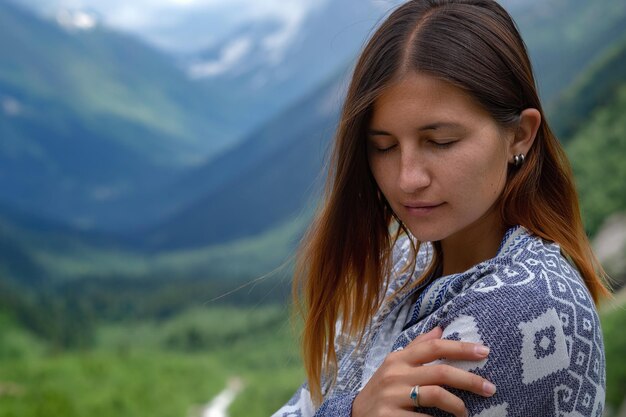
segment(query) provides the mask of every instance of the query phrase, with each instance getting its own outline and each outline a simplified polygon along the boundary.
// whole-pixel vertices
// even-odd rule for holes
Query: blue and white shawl
[[[350,417],[354,399],[389,353],[403,348],[419,335],[440,325],[444,338],[484,344],[492,349],[487,359],[478,362],[442,361],[482,376],[497,386],[497,393],[488,399],[469,392],[450,389],[465,402],[471,417],[502,416],[602,416],[605,397],[605,360],[600,322],[591,297],[578,272],[561,253],[558,245],[543,240],[518,225],[507,232],[496,256],[462,273],[445,276],[423,284],[419,287],[397,292],[408,280],[417,279],[428,264],[432,248],[422,244],[414,273],[403,272],[411,252],[408,238],[399,241],[394,248],[393,265],[386,301],[374,317],[366,333],[366,343],[344,342],[338,337],[338,373],[335,385],[323,385],[324,401],[317,409],[312,403],[307,385],[303,385],[286,405],[276,412],[272,417]],[[418,411],[436,416],[450,415],[440,410],[423,408]],[[414,295],[421,290],[416,301]]]

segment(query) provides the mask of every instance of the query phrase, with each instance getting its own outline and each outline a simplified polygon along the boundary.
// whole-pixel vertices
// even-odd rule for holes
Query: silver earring
[[[513,164],[515,167],[519,167],[522,165],[523,165],[525,158],[524,154],[519,154],[514,156]]]

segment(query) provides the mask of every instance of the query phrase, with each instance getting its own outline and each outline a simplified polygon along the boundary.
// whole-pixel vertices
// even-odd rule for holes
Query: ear
[[[515,129],[515,135],[509,147],[509,160],[513,159],[515,155],[523,154],[526,155],[533,144],[542,119],[541,114],[537,109],[531,108],[527,108],[521,112],[519,124]]]

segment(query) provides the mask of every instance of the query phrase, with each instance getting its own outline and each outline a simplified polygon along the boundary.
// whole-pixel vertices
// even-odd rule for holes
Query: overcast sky
[[[218,40],[232,29],[242,23],[265,18],[272,18],[281,22],[285,32],[293,32],[309,12],[330,0],[23,0],[24,3],[29,3],[50,16],[55,15],[59,9],[85,9],[97,12],[108,26],[137,33],[147,37],[152,41],[165,47],[173,48],[185,38],[186,29],[196,37],[187,36],[188,48],[193,49],[202,44],[210,44],[212,40]],[[200,24],[206,29],[199,32],[197,27],[185,28],[195,21],[196,26]]]

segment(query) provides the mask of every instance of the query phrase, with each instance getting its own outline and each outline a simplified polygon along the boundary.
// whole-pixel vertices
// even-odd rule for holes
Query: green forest
[[[228,384],[233,377],[243,380],[243,391],[229,409],[230,415],[260,417],[270,415],[288,400],[304,379],[297,342],[298,325],[289,319],[287,308],[276,305],[264,305],[254,307],[198,306],[166,319],[151,319],[114,322],[89,323],[88,330],[77,325],[73,329],[75,334],[89,333],[89,340],[71,341],[83,346],[61,347],[58,334],[44,337],[17,324],[14,314],[0,313],[0,416],[31,417],[72,416],[193,416]],[[607,404],[614,409],[618,407],[626,391],[626,365],[622,360],[626,347],[626,335],[622,330],[626,317],[626,308],[614,308],[601,314],[607,359]],[[71,324],[72,318],[67,316],[60,326]],[[59,323],[58,319],[50,319],[50,323]]]
[[[303,379],[297,348],[293,341],[293,333],[284,308],[276,306],[262,306],[247,309],[227,307],[194,308],[170,319],[100,324],[94,327],[89,345],[78,348],[61,348],[16,325],[14,319],[5,313],[0,318],[0,416],[110,416],[114,415],[137,416],[191,416],[227,386],[228,379],[239,376],[244,384],[244,395],[240,395],[231,408],[232,415],[267,416],[280,407],[290,396]]]

